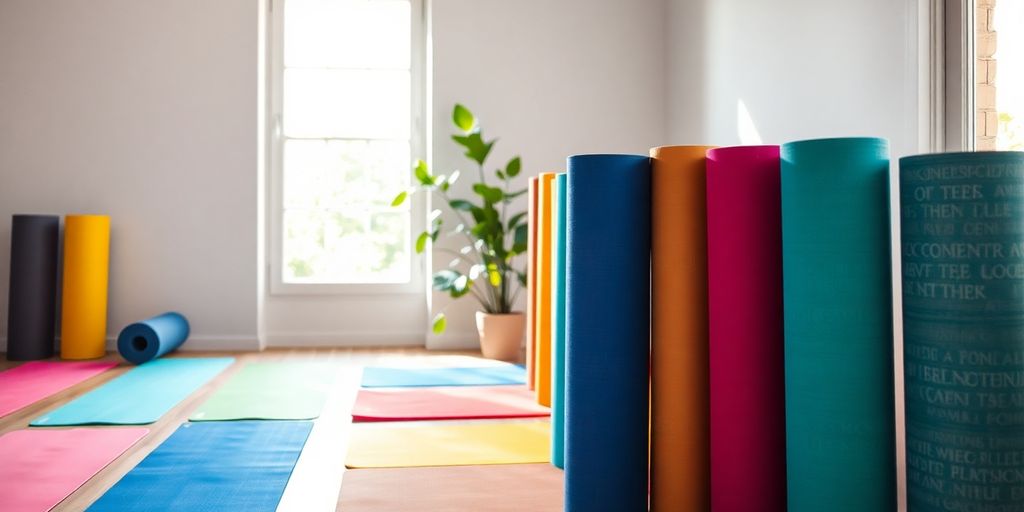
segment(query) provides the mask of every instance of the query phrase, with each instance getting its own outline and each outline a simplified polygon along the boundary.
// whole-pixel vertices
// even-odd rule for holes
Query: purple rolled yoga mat
[[[707,209],[710,399],[711,503],[714,512],[774,511],[785,512],[786,506],[784,343],[783,339],[782,272],[779,146],[740,146],[712,149],[707,152]]]

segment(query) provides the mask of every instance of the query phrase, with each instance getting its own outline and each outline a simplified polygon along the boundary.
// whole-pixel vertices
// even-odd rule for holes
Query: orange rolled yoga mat
[[[537,290],[537,225],[538,177],[530,177],[528,191],[528,229],[527,306],[527,319],[526,361],[527,385],[530,390],[535,389],[535,367],[537,302],[536,298]]]
[[[537,269],[535,302],[537,309],[535,328],[536,345],[534,354],[535,358],[535,386],[538,404],[551,407],[551,349],[552,345],[551,330],[553,312],[551,296],[552,288],[552,251],[554,223],[554,184],[556,173],[541,173],[538,180],[537,235]]]
[[[68,215],[65,220],[63,281],[60,347],[62,359],[94,359],[105,356],[110,230],[110,217],[103,215]]]
[[[651,149],[652,165],[652,332],[651,365],[652,406],[651,419],[651,512],[700,511],[709,508],[709,396],[705,156],[709,146],[668,146]]]

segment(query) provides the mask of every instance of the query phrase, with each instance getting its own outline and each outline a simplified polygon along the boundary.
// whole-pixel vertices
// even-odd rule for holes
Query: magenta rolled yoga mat
[[[23,364],[17,367],[0,373],[0,417],[4,416],[88,379],[116,366],[116,362],[87,361],[83,362],[64,362],[38,361]]]
[[[35,429],[14,431],[0,437],[0,510],[7,512],[45,512],[54,507],[148,433],[148,428],[76,428],[72,429]]]
[[[779,146],[742,146],[713,149],[707,152],[707,181],[710,397],[711,502],[714,512],[786,511],[784,348],[783,332]]]

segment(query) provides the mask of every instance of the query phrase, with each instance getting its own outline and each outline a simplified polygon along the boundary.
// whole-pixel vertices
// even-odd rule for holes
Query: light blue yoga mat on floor
[[[524,384],[526,377],[524,368],[515,364],[489,367],[425,368],[400,368],[368,367],[364,369],[362,387],[407,387],[513,385]]]
[[[185,423],[87,510],[94,511],[130,512],[135,511],[186,511],[190,512],[219,511],[272,512],[276,509],[313,424],[307,421],[233,421],[192,423]]]
[[[111,424],[137,425],[153,423],[176,405],[233,363],[234,358],[176,358],[172,359],[158,359],[138,366],[94,390],[32,421],[31,426],[57,426]]]

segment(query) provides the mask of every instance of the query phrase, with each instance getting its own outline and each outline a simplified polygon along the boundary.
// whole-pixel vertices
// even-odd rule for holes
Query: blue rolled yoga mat
[[[312,427],[312,421],[233,421],[222,422],[185,423],[110,489],[87,510],[94,512],[169,511],[222,511],[271,512],[276,510],[292,472]]]
[[[137,367],[58,408],[32,421],[30,426],[102,425],[133,425],[153,423],[174,407],[233,363],[234,358],[169,358],[155,360]]]
[[[900,173],[907,479],[908,512],[981,511],[1024,512],[1024,262],[1024,152],[983,152],[922,155],[900,159]]]
[[[551,421],[552,425],[551,462],[555,467],[564,468],[565,353],[566,275],[566,209],[567,175],[563,173],[557,175],[555,182],[554,196],[554,229],[552,281],[552,356],[551,361],[552,379],[552,402]]]
[[[178,312],[168,312],[139,322],[133,323],[125,327],[118,336],[117,344],[119,352],[123,358],[132,363],[137,365],[160,357],[175,350],[183,344],[189,336],[190,328],[187,319]]]
[[[364,369],[361,387],[371,388],[376,387],[414,387],[437,386],[477,386],[526,384],[526,370],[520,365],[505,365],[482,367],[422,368],[404,368],[368,367]]]
[[[797,512],[854,512],[895,510],[896,503],[891,294],[888,143],[876,138],[841,138],[800,141],[784,144],[781,150],[781,178],[788,511]]]
[[[646,511],[648,496],[649,354],[650,309],[651,187],[650,158],[638,155],[584,155],[568,157],[566,305],[565,511],[569,512]]]

